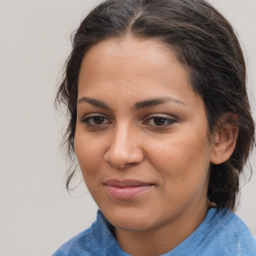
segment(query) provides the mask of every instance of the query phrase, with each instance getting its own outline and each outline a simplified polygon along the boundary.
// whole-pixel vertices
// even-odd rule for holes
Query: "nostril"
[[[127,150],[115,150],[111,149],[107,150],[104,156],[104,160],[111,166],[114,168],[121,169],[125,168],[129,166],[135,165],[140,163],[143,161],[144,157],[142,150],[138,148],[133,148],[133,149],[129,151]]]

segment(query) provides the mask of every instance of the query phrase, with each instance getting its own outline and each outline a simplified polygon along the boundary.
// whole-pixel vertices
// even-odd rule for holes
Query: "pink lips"
[[[112,179],[113,180],[107,180],[104,184],[108,194],[113,198],[117,200],[129,200],[134,199],[138,197],[151,189],[153,186],[152,184],[146,183],[140,181],[132,180],[125,180],[121,181]]]

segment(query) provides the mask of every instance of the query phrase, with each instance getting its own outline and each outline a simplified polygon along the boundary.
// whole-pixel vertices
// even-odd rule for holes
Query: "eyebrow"
[[[185,106],[186,104],[182,101],[178,99],[171,97],[161,97],[159,98],[155,98],[142,101],[135,103],[135,109],[140,109],[154,106],[166,103],[167,102],[173,102]],[[77,100],[77,104],[84,102],[88,103],[94,106],[108,110],[112,109],[107,105],[107,104],[102,101],[88,97],[81,97],[81,98]]]
[[[110,110],[110,108],[107,104],[102,101],[95,99],[87,97],[81,97],[81,98],[77,100],[77,104],[84,102],[86,102],[94,106],[102,108],[108,110]]]
[[[149,107],[150,107],[166,103],[167,102],[172,102],[183,105],[185,106],[186,104],[182,101],[178,99],[171,97],[162,97],[160,98],[155,98],[142,101],[135,104],[135,108],[138,109]]]

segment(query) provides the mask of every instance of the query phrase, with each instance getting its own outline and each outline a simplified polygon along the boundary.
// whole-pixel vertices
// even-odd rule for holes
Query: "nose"
[[[123,169],[129,166],[138,164],[142,162],[144,158],[144,154],[142,149],[140,145],[141,140],[136,132],[136,131],[123,126],[115,129],[112,136],[111,135],[111,140],[107,149],[104,155],[104,160],[115,169]]]

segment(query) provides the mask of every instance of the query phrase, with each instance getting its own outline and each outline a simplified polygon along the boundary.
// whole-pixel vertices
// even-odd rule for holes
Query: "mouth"
[[[111,179],[113,180],[108,180],[105,182],[103,184],[109,196],[114,199],[119,200],[131,200],[137,198],[143,194],[144,194],[150,191],[154,186],[154,184],[144,182],[135,180],[119,180]]]

